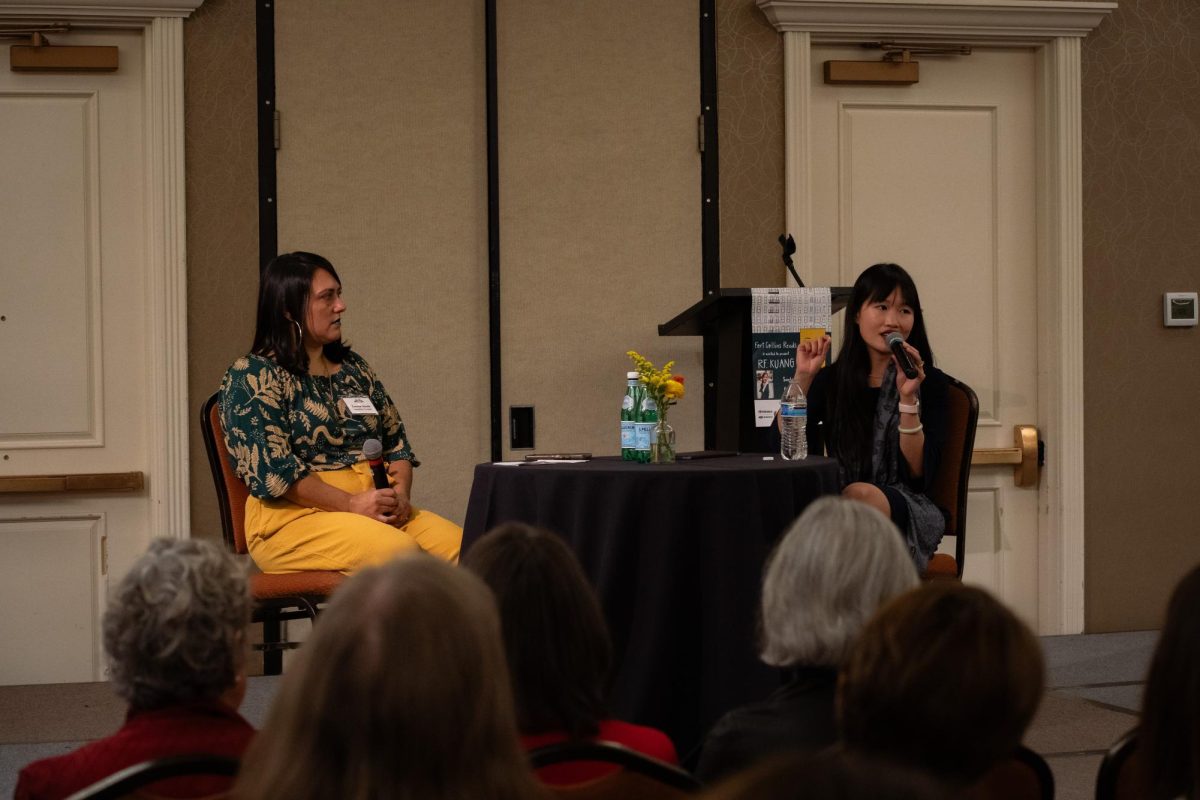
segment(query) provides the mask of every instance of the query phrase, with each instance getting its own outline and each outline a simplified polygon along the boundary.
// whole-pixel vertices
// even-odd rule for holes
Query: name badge
[[[346,396],[341,399],[348,412],[353,415],[378,415],[378,411],[368,396]]]

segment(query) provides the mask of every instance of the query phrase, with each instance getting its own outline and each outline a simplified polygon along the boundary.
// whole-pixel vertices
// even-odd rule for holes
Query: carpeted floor
[[[1092,800],[1095,779],[1100,759],[1109,746],[1136,723],[1143,680],[1157,636],[1156,631],[1042,638],[1047,664],[1047,693],[1025,742],[1046,758],[1054,773],[1058,800]],[[32,760],[62,753],[115,730],[122,722],[124,709],[106,683],[0,687],[0,798],[12,796],[18,770]],[[255,727],[261,728],[281,678],[260,676],[251,678],[242,712]]]

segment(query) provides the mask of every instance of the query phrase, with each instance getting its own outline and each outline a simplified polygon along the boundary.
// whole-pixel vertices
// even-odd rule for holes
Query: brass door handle
[[[1036,426],[1028,425],[1014,425],[1014,448],[984,448],[972,450],[971,466],[986,465],[1014,465],[1014,482],[1017,487],[1036,486],[1039,472],[1039,453],[1038,432]]]

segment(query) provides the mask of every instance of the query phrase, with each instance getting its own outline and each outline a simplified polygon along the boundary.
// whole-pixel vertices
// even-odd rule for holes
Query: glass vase
[[[660,464],[669,463],[674,463],[676,459],[676,451],[675,430],[664,420],[660,419],[652,431],[650,453],[650,463]]]

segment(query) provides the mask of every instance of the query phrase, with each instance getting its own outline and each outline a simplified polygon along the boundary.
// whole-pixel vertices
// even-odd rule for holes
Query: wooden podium
[[[755,424],[751,354],[751,288],[728,288],[711,291],[701,300],[657,328],[662,336],[704,336],[704,447],[710,449],[743,452],[770,452],[776,449],[776,439],[768,428],[757,428]],[[835,313],[845,307],[850,295],[850,288],[834,286],[831,290],[831,310]]]

